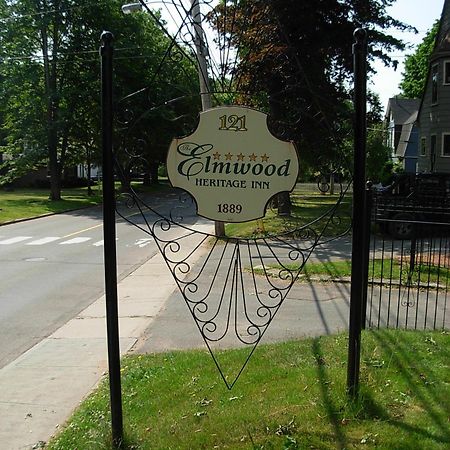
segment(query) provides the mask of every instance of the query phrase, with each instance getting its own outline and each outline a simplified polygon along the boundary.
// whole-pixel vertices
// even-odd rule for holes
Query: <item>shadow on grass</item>
[[[345,435],[345,410],[357,420],[374,422],[381,421],[412,436],[416,435],[429,440],[438,445],[447,445],[450,449],[450,429],[447,421],[450,416],[450,403],[437,388],[429,388],[428,383],[433,384],[440,376],[435,369],[426,364],[426,359],[420,357],[407,346],[407,342],[400,335],[397,339],[385,331],[372,332],[375,339],[398,374],[407,387],[405,388],[416,401],[430,420],[426,420],[422,423],[413,423],[407,421],[408,417],[397,416],[395,412],[389,411],[375,398],[373,389],[362,386],[359,398],[343,407],[332,395],[332,380],[327,370],[326,361],[320,343],[320,338],[314,339],[312,343],[312,353],[315,359],[317,374],[323,406],[334,436],[336,448],[343,449],[354,443],[352,438]],[[409,449],[411,443],[397,443],[395,448],[402,449]],[[441,349],[444,355],[449,355],[447,350]],[[437,431],[430,430],[430,422]]]
[[[406,430],[410,432],[419,434],[440,443],[445,443],[450,445],[450,428],[447,421],[443,417],[450,417],[450,404],[448,398],[442,398],[434,388],[427,388],[427,383],[434,383],[438,376],[435,369],[426,363],[426,361],[410,348],[400,335],[396,339],[386,331],[381,330],[373,333],[375,338],[380,345],[384,352],[392,358],[392,362],[396,367],[402,378],[407,384],[408,388],[412,394],[420,403],[424,412],[429,416],[432,421],[440,431],[440,435],[434,434],[425,429],[418,426],[414,426],[389,416],[386,411],[380,411],[381,417],[388,419],[390,423]],[[366,400],[369,406],[375,404],[374,400],[369,397]],[[444,354],[448,355],[447,351],[443,349]],[[435,345],[431,341],[429,345]]]
[[[343,431],[340,419],[341,412],[333,401],[330,391],[330,384],[331,382],[326,371],[326,366],[324,356],[320,344],[320,339],[318,338],[313,340],[312,345],[312,352],[316,361],[318,378],[323,404],[336,439],[337,448],[342,449],[346,448],[347,444],[347,440]]]
[[[94,196],[90,197],[86,194],[70,190],[62,192],[62,199],[57,201],[49,201],[47,191],[36,191],[23,189],[15,191],[10,194],[0,195],[0,210],[4,209],[0,224],[26,219],[39,219],[47,215],[64,213],[73,217],[83,217],[101,220],[103,216],[102,209],[101,196]],[[179,206],[179,191],[163,186],[159,189],[138,192],[139,200],[145,217],[154,215],[155,220],[161,215],[170,217],[170,212]],[[128,208],[123,197],[116,197],[117,207],[124,215],[134,217],[135,222],[146,223],[146,218],[141,217],[138,207]],[[154,208],[155,212],[145,208],[144,203]],[[191,208],[193,213],[189,210],[190,217],[196,211]]]

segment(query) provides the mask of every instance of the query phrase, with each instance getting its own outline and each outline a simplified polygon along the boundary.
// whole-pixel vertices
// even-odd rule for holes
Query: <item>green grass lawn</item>
[[[360,399],[351,402],[346,393],[347,336],[343,334],[259,347],[239,380],[231,392],[224,386],[209,355],[204,351],[177,352],[142,356],[128,356],[122,360],[122,384],[126,449],[194,450],[207,449],[375,449],[450,449],[450,335],[443,332],[419,332],[382,330],[363,332],[362,343]],[[58,436],[47,447],[52,450],[98,450],[111,448],[108,386],[105,381],[80,407]],[[238,365],[245,356],[241,350],[229,350],[220,355],[232,366]]]
[[[410,283],[417,284],[419,281],[426,284],[433,283],[446,283],[446,280],[450,279],[450,268],[434,266],[423,263],[417,263],[411,272],[408,263],[403,262],[402,265],[399,260],[381,259],[376,259],[369,262],[369,280],[373,279],[379,281],[389,282],[391,280],[398,283],[401,279],[402,284]],[[351,260],[337,260],[317,263],[307,263],[304,267],[298,281],[310,281],[320,279],[324,281],[349,277],[351,276]],[[281,266],[273,265],[269,267],[274,270],[274,276],[278,275]],[[293,264],[285,266],[292,271],[298,270],[298,265]],[[255,272],[262,274],[265,272],[261,269],[256,269]]]
[[[57,213],[99,204],[103,200],[101,191],[96,185],[93,189],[94,196],[87,196],[87,188],[62,189],[62,201],[52,201],[48,199],[49,189],[26,189],[18,188],[12,191],[0,190],[0,224],[21,219],[36,217],[51,213]],[[265,219],[239,224],[226,224],[226,234],[231,237],[256,237],[287,232],[305,225],[331,209],[336,203],[338,195],[324,195],[308,192],[294,191],[291,195],[293,205],[291,217],[285,218],[278,217],[275,211],[269,211]],[[328,236],[342,233],[346,231],[350,224],[350,211],[351,197],[344,200],[336,215],[332,219],[328,216],[312,225],[313,229]],[[159,186],[143,187],[141,183],[133,183],[133,187],[140,192],[149,192],[166,188],[168,183],[163,180]]]
[[[333,236],[343,234],[349,229],[351,221],[351,206],[352,198],[350,194],[344,198],[334,214],[329,213],[339,200],[339,195],[323,195],[319,193],[301,191],[301,184],[299,188],[295,190],[291,195],[292,209],[290,217],[282,217],[278,216],[276,211],[269,208],[265,218],[263,219],[242,223],[226,224],[226,233],[228,237],[245,238],[253,238],[282,233],[292,231],[312,222],[311,227],[315,232],[319,232],[326,236]],[[326,216],[319,220],[315,220],[324,215]]]
[[[0,190],[0,224],[16,220],[38,217],[50,213],[59,213],[96,205],[102,203],[102,191],[97,185],[92,188],[93,196],[88,196],[87,187],[68,189],[63,189],[61,195],[63,200],[57,201],[49,201],[49,189],[37,189],[17,188],[11,191]],[[166,188],[168,184],[164,183],[156,186],[145,187],[140,183],[132,183],[133,188],[139,193],[146,192],[151,192]],[[117,182],[117,189],[119,192],[120,186]]]
[[[101,193],[97,188],[93,188],[94,196],[88,196],[87,192],[87,188],[65,189],[62,192],[62,200],[58,201],[49,201],[49,189],[32,189],[18,188],[12,191],[0,191],[0,223],[21,219],[41,216],[50,213],[57,213],[94,205],[101,203]]]

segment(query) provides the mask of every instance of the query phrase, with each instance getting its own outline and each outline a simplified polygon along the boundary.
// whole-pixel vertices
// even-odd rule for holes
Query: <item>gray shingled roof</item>
[[[402,127],[401,135],[400,136],[398,145],[396,151],[396,156],[405,156],[407,148],[411,138],[411,134],[413,131],[415,122],[417,121],[418,111],[415,111],[407,120]]]
[[[394,120],[397,125],[401,125],[407,123],[411,116],[418,111],[421,101],[422,100],[418,99],[393,98],[389,99],[387,110],[386,113],[386,117],[388,117],[391,111]]]
[[[450,0],[445,0],[443,8],[438,32],[432,57],[438,56],[437,54],[442,52],[446,52],[450,51]]]

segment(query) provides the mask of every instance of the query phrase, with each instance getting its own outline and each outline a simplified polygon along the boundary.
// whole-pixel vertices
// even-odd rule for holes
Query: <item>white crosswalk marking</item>
[[[101,241],[98,241],[92,244],[92,245],[97,247],[104,246],[104,240],[99,240]],[[116,238],[116,241],[120,240],[118,239],[120,238]]]
[[[29,236],[18,236],[16,237],[15,237],[0,241],[0,245],[8,245],[17,243],[33,238]]]
[[[87,237],[76,237],[78,238],[74,238],[67,241],[62,242],[58,245],[70,245],[82,243],[86,242],[92,239],[93,238]]]
[[[62,238],[59,237],[45,237],[28,243],[25,244],[35,246],[44,245],[58,240]]]
[[[149,245],[152,240],[151,238],[145,238],[137,240],[136,239],[135,245],[140,246],[138,247],[142,248],[146,246]]]
[[[0,240],[0,245],[9,245],[19,243],[29,246],[43,246],[47,244],[55,243],[58,245],[72,245],[81,244],[94,239],[90,237],[76,237],[65,241],[57,242],[56,241],[64,239],[60,237],[54,236],[41,237],[41,238],[29,236],[16,236]],[[140,238],[142,239],[137,239],[133,242],[126,244],[127,247],[134,246],[141,248],[148,246],[154,240],[151,238]],[[92,246],[99,247],[104,246],[104,239],[92,242]],[[120,240],[116,237],[116,241]],[[28,240],[30,242],[23,242]]]

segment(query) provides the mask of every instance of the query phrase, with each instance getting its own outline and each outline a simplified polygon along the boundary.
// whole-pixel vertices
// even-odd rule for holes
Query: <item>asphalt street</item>
[[[34,345],[49,335],[89,305],[103,293],[104,285],[102,209],[97,207],[6,225],[0,227],[0,261],[2,268],[0,298],[0,368],[5,366]],[[142,230],[118,217],[117,226],[117,240],[118,280],[122,279],[158,252],[152,237]],[[149,201],[151,206],[165,213],[178,205],[178,196],[172,192],[153,196]],[[138,209],[124,210],[124,215],[145,229],[145,222]],[[146,213],[149,223],[155,220],[154,214]]]

